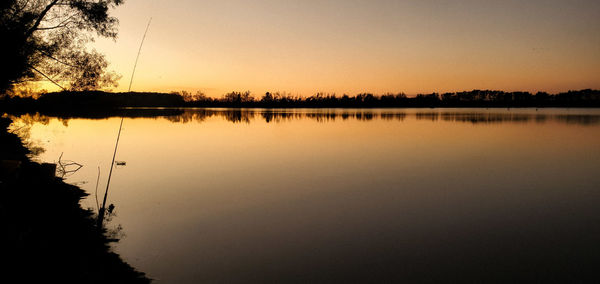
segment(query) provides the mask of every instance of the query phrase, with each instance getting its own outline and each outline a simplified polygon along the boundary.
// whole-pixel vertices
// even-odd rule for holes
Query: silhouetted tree
[[[118,20],[109,15],[109,10],[123,3],[123,0],[2,0],[0,7],[0,37],[2,41],[3,51],[0,56],[0,60],[3,66],[0,70],[0,93],[21,83],[44,80],[48,80],[64,88],[75,90],[85,90],[96,89],[116,84],[117,74],[106,71],[108,64],[103,56],[94,50],[89,51],[86,47],[86,43],[93,41],[93,35],[116,39]]]
[[[266,92],[264,96],[261,98],[261,102],[265,104],[271,104],[273,101],[273,96],[270,92]]]
[[[206,94],[205,93],[201,91],[197,91],[195,95],[192,97],[193,101],[201,102],[205,102],[210,101],[210,98],[206,96]]]
[[[253,98],[250,91],[242,92],[234,92],[236,91],[225,94],[223,99],[225,102],[230,103],[235,105],[239,105],[243,103],[249,103],[254,101],[254,96]]]

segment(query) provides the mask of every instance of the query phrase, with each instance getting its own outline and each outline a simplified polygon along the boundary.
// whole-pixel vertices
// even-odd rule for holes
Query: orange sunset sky
[[[540,0],[518,1],[508,0],[402,1],[380,0],[362,1],[346,0],[294,1],[278,0],[236,0],[206,1],[129,0],[112,12],[120,21],[120,32],[117,41],[99,39],[89,46],[106,55],[112,69],[123,76],[116,91],[126,91],[139,45],[149,18],[153,18],[138,64],[132,91],[202,91],[210,96],[218,97],[227,92],[250,90],[257,97],[267,91],[283,91],[304,96],[320,92],[333,92],[340,94],[403,92],[409,94],[484,89],[514,90],[559,92],[571,89],[600,88],[600,0]]]

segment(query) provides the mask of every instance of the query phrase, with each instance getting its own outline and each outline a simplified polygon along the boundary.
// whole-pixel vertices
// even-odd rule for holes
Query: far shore
[[[100,91],[68,91],[42,94],[35,97],[10,96],[6,95],[0,97],[0,111],[16,113],[20,112],[25,113],[37,112],[44,113],[101,113],[112,112],[117,113],[123,108],[155,108],[159,107],[170,108],[200,107],[219,108],[538,108],[557,107],[580,108],[600,108],[600,90],[586,89],[555,94],[540,92],[534,94],[527,92],[510,92],[487,90],[478,90],[438,94],[440,93],[420,94],[414,97],[409,97],[402,93],[377,95],[369,93],[358,94],[354,96],[320,93],[307,97],[292,96],[286,93],[266,93],[260,97],[255,97],[251,92],[231,92],[220,98],[211,98],[199,93],[193,95],[185,91],[168,93],[133,92],[123,93],[116,93]]]

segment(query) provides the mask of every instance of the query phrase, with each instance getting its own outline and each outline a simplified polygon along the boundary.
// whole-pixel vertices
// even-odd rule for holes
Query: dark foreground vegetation
[[[1,240],[3,263],[1,271],[3,279],[11,279],[16,283],[150,283],[149,279],[126,263],[116,254],[110,251],[109,242],[114,240],[108,238],[106,230],[98,230],[95,225],[95,217],[92,211],[81,208],[79,201],[88,194],[77,187],[66,183],[61,179],[54,176],[53,168],[46,165],[33,162],[25,156],[30,152],[23,145],[17,135],[8,132],[7,128],[11,121],[5,118],[0,118],[0,159],[1,163],[0,180],[0,222],[2,226]]]
[[[293,96],[285,93],[267,93],[257,100],[250,92],[231,92],[220,98],[210,98],[200,93],[193,95],[187,92],[159,93],[112,93],[100,91],[60,92],[42,94],[37,98],[29,97],[7,96],[0,98],[0,110],[9,111],[38,111],[42,112],[63,111],[76,111],[87,112],[95,110],[107,110],[128,107],[248,107],[271,108],[377,108],[400,107],[554,107],[600,107],[600,90],[588,89],[555,94],[540,92],[534,94],[527,92],[510,92],[483,90],[475,90],[466,92],[421,94],[414,97],[409,97],[402,93],[394,94],[375,95],[368,93],[359,94],[355,96],[328,94],[321,93],[308,97]]]

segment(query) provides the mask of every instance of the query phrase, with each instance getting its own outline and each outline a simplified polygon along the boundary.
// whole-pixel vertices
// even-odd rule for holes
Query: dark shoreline
[[[509,92],[490,90],[477,90],[449,93],[442,93],[420,94],[414,97],[409,97],[402,93],[376,95],[369,93],[362,93],[354,96],[319,93],[309,97],[294,96],[284,93],[265,93],[260,99],[249,92],[231,92],[220,98],[207,97],[202,94],[191,95],[187,92],[157,93],[141,92],[116,93],[100,91],[68,91],[42,94],[37,98],[0,95],[0,110],[5,111],[38,112],[90,112],[113,111],[121,108],[132,107],[172,107],[235,108],[398,108],[546,108],[551,107],[574,108],[600,108],[600,90],[586,89],[555,94],[540,92],[534,94],[527,92]]]
[[[18,136],[9,132],[7,128],[12,121],[7,118],[0,118],[0,161],[2,162],[0,174],[0,221],[3,225],[2,242],[3,256],[7,264],[3,269],[3,279],[15,279],[21,283],[47,282],[74,283],[149,283],[151,280],[122,260],[119,255],[111,251],[109,244],[113,240],[108,237],[105,230],[99,231],[95,225],[95,214],[90,210],[83,209],[78,202],[87,195],[81,188],[66,183],[43,165],[32,161],[26,156],[29,152]]]

